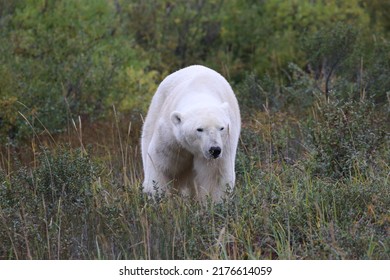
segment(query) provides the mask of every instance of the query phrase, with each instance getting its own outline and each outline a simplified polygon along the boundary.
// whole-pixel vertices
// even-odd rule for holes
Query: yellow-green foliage
[[[141,107],[145,107],[155,88],[156,76],[153,71],[145,71],[149,64],[144,51],[136,46],[133,39],[121,22],[121,18],[113,2],[100,0],[102,1],[32,1],[20,4],[11,13],[12,17],[6,18],[6,28],[2,31],[0,60],[2,65],[1,92],[2,97],[14,96],[24,104],[12,107],[15,112],[19,110],[26,116],[36,117],[51,131],[65,128],[67,118],[86,114],[94,118],[104,116],[111,105],[128,110],[139,108],[141,102],[136,99],[143,100]],[[26,132],[23,127],[17,127],[20,133]]]
[[[153,95],[157,88],[157,82],[161,79],[161,75],[156,71],[152,71],[146,72],[142,69],[136,69],[130,66],[124,69],[124,71],[119,74],[117,83],[120,88],[126,88],[128,92],[123,98],[119,104],[118,109],[122,111],[128,111],[132,109],[137,108],[143,111],[146,111],[149,103]],[[114,104],[118,98],[115,94],[109,94],[107,100],[107,104]]]
[[[11,137],[13,128],[17,125],[18,113],[15,109],[17,100],[17,98],[12,96],[8,98],[4,98],[0,100],[0,106],[1,110],[0,115],[0,122],[1,124],[0,129],[0,133],[1,135],[5,135],[7,137]]]

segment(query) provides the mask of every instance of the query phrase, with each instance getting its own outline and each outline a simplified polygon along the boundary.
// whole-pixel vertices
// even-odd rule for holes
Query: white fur
[[[221,199],[228,186],[233,189],[235,182],[235,157],[240,132],[241,122],[239,108],[236,98],[228,82],[218,73],[204,66],[191,66],[173,73],[164,79],[158,88],[153,98],[143,126],[142,139],[142,156],[144,171],[144,191],[152,194],[157,191],[165,191],[186,194],[201,200],[208,196],[217,201]]]

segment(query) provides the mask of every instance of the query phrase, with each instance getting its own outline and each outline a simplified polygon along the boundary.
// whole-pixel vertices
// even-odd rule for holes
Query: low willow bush
[[[314,173],[337,178],[346,177],[350,175],[355,175],[372,166],[380,153],[388,154],[390,136],[389,131],[389,114],[383,108],[376,106],[371,101],[356,101],[342,102],[335,101],[327,103],[323,102],[318,104],[315,110],[313,119],[309,122],[307,142],[311,146],[315,164],[315,169]]]

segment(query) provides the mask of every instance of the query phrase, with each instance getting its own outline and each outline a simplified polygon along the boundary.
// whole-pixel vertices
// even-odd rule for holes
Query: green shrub
[[[361,78],[364,88],[363,94],[374,100],[378,104],[385,104],[389,102],[390,94],[390,79],[387,78],[390,76],[390,42],[384,39],[380,39],[375,41],[373,46],[370,44],[364,47],[367,49],[367,55],[363,61],[361,61],[361,66],[364,70],[363,76]]]
[[[121,8],[125,26],[133,33],[137,44],[146,50],[153,63],[153,67],[161,72],[170,72],[189,65],[205,63],[212,55],[214,49],[220,47],[221,25],[219,18],[223,10],[223,1],[198,1],[194,0],[186,1],[153,1],[139,1],[119,1]]]
[[[334,177],[334,178],[347,177],[360,172],[372,163],[377,154],[389,148],[388,122],[385,117],[378,118],[380,115],[379,108],[369,101],[352,101],[344,103],[334,101],[327,103],[319,103],[315,112],[313,119],[310,123],[308,128],[308,143],[311,145],[316,167],[315,174]]]
[[[324,27],[313,33],[304,33],[301,47],[307,53],[308,63],[305,67],[313,80],[315,88],[323,93],[328,98],[336,98],[340,100],[360,99],[369,98],[379,104],[385,104],[390,86],[388,76],[390,72],[390,63],[389,56],[390,50],[388,41],[382,37],[378,38],[372,38],[371,34],[367,34],[368,30],[360,29],[356,26],[341,22],[337,22],[336,24]]]
[[[93,208],[93,194],[98,191],[95,187],[98,169],[81,150],[70,151],[64,148],[54,152],[43,150],[38,160],[38,165],[36,169],[30,170],[24,167],[20,167],[15,174],[6,177],[3,171],[0,175],[0,212],[2,227],[0,234],[3,244],[0,250],[0,258],[21,258],[25,259],[32,258],[40,259],[53,258],[68,258],[72,256],[78,258],[88,253],[88,237],[95,226],[90,219]]]
[[[149,63],[142,50],[136,47],[132,38],[121,24],[121,19],[114,4],[103,0],[95,1],[32,1],[21,4],[14,10],[10,9],[8,18],[2,22],[5,26],[1,28],[0,51],[0,97],[4,100],[16,98],[11,109],[15,112],[20,111],[31,124],[40,122],[53,133],[64,128],[69,118],[75,118],[80,115],[95,119],[106,115],[113,105],[122,110],[130,110],[134,108],[144,108],[156,87],[157,72],[153,71],[145,71]],[[11,119],[3,119],[7,123],[12,123],[13,129],[21,135],[30,134],[32,129],[28,126],[23,126],[24,120],[20,115],[17,123]],[[34,127],[38,132],[44,129],[41,124]]]
[[[337,70],[341,68],[346,60],[350,57],[356,47],[357,35],[357,28],[343,23],[338,23],[333,26],[326,27],[313,34],[313,39],[308,36],[305,49],[308,51],[312,65],[316,73],[315,72],[316,79],[321,79],[323,84],[319,86],[321,87],[328,100],[330,92],[333,90],[332,84],[333,76],[337,74]]]
[[[289,1],[277,0],[260,2],[252,1],[227,1],[222,19],[222,29],[221,35],[222,47],[227,46],[227,51],[219,52],[217,57],[231,68],[235,79],[240,80],[249,72],[255,72],[261,75],[268,74],[279,84],[284,81],[283,72],[290,62],[303,66],[309,58],[307,49],[302,49],[299,40],[303,34],[310,35],[322,29],[332,30],[337,22],[342,22],[365,30],[370,18],[357,0],[351,1],[309,1],[301,0],[293,2]]]

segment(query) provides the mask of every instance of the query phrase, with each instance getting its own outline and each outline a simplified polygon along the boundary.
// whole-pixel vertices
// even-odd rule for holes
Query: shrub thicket
[[[365,169],[371,167],[374,162],[378,159],[378,156],[386,154],[389,149],[389,116],[378,111],[372,102],[365,100],[360,101],[352,101],[344,103],[334,102],[319,105],[315,111],[315,114],[308,127],[309,134],[307,138],[313,149],[313,153],[316,169],[315,173],[324,176],[340,178],[360,173]]]

